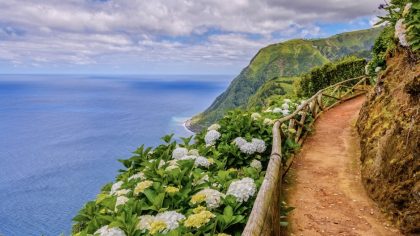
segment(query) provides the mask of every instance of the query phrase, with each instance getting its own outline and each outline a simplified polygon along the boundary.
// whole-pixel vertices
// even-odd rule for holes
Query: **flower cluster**
[[[144,192],[144,190],[148,188],[153,185],[153,181],[148,180],[144,180],[146,181],[139,182],[134,189],[134,194],[137,195]]]
[[[119,210],[118,209],[117,207],[126,203],[129,199],[127,197],[123,196],[121,196],[117,197],[117,198],[115,206],[115,211]]]
[[[253,120],[258,120],[262,118],[262,116],[258,113],[253,113],[252,112],[251,117]]]
[[[213,130],[217,130],[216,131],[220,129],[222,127],[218,124],[211,124],[213,125],[209,126],[207,130],[209,131]]]
[[[150,234],[162,233],[166,233],[179,227],[179,223],[186,218],[185,217],[184,215],[176,212],[177,211],[164,211],[166,212],[159,213],[155,216],[149,215],[143,215],[139,217],[139,222],[137,226],[137,228],[143,232],[147,231],[146,230],[150,231]]]
[[[224,197],[224,194],[223,194],[218,191],[213,189],[208,188],[203,190],[202,190],[193,196],[191,202],[194,204],[200,203],[205,201],[207,206],[209,209],[213,209],[219,207],[221,200],[222,197]]]
[[[126,234],[120,229],[116,227],[110,227],[107,225],[104,226],[100,228],[96,231],[95,231],[94,235],[101,236],[126,236]]]
[[[286,116],[290,114],[290,106],[291,100],[289,99],[285,99],[284,98],[283,103],[280,108],[277,107],[272,110],[273,113],[280,113],[284,116]]]
[[[194,214],[190,215],[184,223],[185,227],[199,228],[204,225],[208,223],[211,219],[215,217],[215,215],[209,211],[204,208],[200,207],[194,209]]]
[[[259,171],[263,170],[262,169],[262,165],[260,161],[255,159],[251,162],[250,166],[253,168],[257,169]]]
[[[137,173],[133,175],[128,178],[128,181],[140,179],[140,180],[144,180],[145,178],[145,177],[144,173],[140,172]]]
[[[406,33],[406,27],[404,23],[404,19],[399,19],[395,25],[395,37],[398,38],[401,45],[406,47],[410,45],[409,44],[407,40]]]
[[[205,142],[208,146],[212,146],[215,145],[216,141],[220,138],[221,134],[217,131],[215,130],[212,130],[208,131],[204,138]]]
[[[179,160],[195,160],[195,166],[208,168],[212,163],[213,165],[213,161],[212,159],[208,159],[204,157],[199,155],[198,151],[195,149],[189,151],[187,150],[189,149],[177,147],[179,148],[174,149],[172,153],[172,157],[173,157],[175,162],[169,163],[171,164],[167,167],[170,170],[177,168],[177,164],[176,161]]]
[[[266,149],[266,145],[264,141],[260,139],[253,138],[251,142],[247,142],[244,138],[240,137],[238,137],[234,139],[233,143],[237,146],[238,146],[241,151],[242,152],[246,154],[252,155],[253,154],[256,152],[259,153],[263,153]]]
[[[111,188],[110,194],[113,195],[120,189],[123,183],[122,181],[117,181],[119,182],[114,183]]]
[[[250,198],[254,196],[256,192],[256,185],[253,179],[248,177],[238,180],[232,182],[229,187],[226,195],[232,195],[236,198],[238,202],[247,202]]]
[[[249,154],[264,153],[267,146],[264,140],[270,140],[270,128],[263,124],[272,124],[277,117],[273,114],[261,113],[248,113],[234,114],[196,135],[194,143],[190,144],[190,139],[182,139],[183,143],[179,144],[171,140],[171,136],[165,136],[162,144],[153,149],[140,147],[135,153],[135,157],[122,162],[127,168],[118,175],[116,183],[105,186],[97,198],[86,205],[75,219],[76,223],[72,231],[77,235],[90,235],[96,232],[101,235],[161,235],[165,234],[182,235],[196,234],[209,235],[239,235],[252,209],[252,199],[263,176],[261,161],[242,154],[233,146],[237,145],[240,151]],[[263,160],[268,157],[262,155],[254,157]],[[259,127],[265,131],[259,131],[254,127]],[[233,126],[239,124],[240,128]],[[251,168],[258,170],[254,172]],[[95,218],[100,220],[94,222]]]

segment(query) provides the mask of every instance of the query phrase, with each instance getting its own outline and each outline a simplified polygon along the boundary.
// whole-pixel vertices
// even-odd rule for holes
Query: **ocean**
[[[149,146],[159,145],[161,137],[169,133],[174,133],[178,136],[189,136],[193,134],[184,128],[183,123],[186,119],[208,107],[211,103],[228,85],[232,77],[227,75],[214,76],[206,75],[119,76],[81,75],[0,75],[0,235],[9,236],[51,235],[70,234],[72,219],[87,201],[94,199],[103,184],[113,181],[122,165],[116,159],[129,158],[134,150],[142,144]]]

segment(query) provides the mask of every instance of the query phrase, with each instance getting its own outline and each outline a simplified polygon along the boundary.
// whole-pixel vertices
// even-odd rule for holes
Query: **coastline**
[[[191,128],[191,119],[189,119],[185,121],[184,120],[183,125],[184,129],[187,130],[187,131],[195,134],[195,133]]]
[[[183,127],[188,131],[195,134],[196,133],[192,127],[191,125],[192,119],[192,118],[189,119],[183,122]]]

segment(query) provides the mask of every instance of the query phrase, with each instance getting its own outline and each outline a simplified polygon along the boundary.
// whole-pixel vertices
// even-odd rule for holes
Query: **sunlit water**
[[[161,136],[172,132],[182,136],[191,135],[182,125],[185,119],[207,107],[227,86],[230,76],[54,76],[0,75],[0,235],[58,235],[62,233],[69,234],[73,217],[86,201],[93,199],[103,184],[112,181],[121,165],[116,159],[130,157],[130,153],[140,144],[153,145],[159,144]]]

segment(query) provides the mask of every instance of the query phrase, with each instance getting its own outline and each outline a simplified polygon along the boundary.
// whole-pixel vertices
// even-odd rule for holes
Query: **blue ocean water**
[[[184,120],[207,107],[228,85],[230,76],[87,76],[40,75],[0,75],[0,235],[8,236],[35,235],[58,235],[62,233],[69,234],[71,227],[71,219],[85,202],[94,198],[103,184],[112,181],[121,165],[117,159],[130,157],[131,153],[141,144],[156,145],[160,143],[160,137],[171,132],[181,136],[192,135],[182,125]]]

